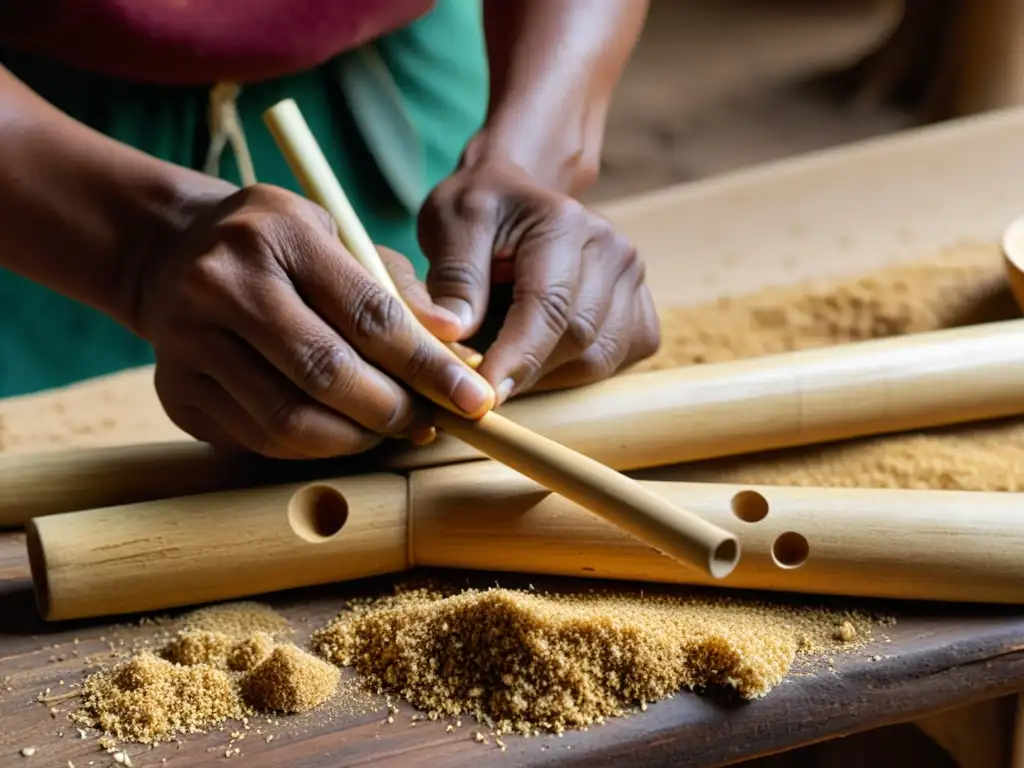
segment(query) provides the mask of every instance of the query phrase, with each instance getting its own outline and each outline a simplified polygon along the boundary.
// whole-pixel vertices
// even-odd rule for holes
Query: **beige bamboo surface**
[[[407,567],[407,480],[397,475],[373,474],[309,484],[290,484],[185,497],[35,518],[27,527],[28,551],[40,613],[46,618],[60,619],[128,613],[255,595],[271,591],[401,571]]]
[[[29,553],[40,612],[51,621],[167,608],[401,571],[416,565],[856,596],[1003,603],[1024,603],[1024,495],[1008,493],[811,488],[647,481],[644,487],[736,534],[747,555],[730,575],[720,581],[692,570],[502,464],[487,460],[417,471],[409,479],[385,473],[180,498],[37,518],[28,525]]]
[[[533,396],[510,402],[500,409],[507,419],[617,470],[628,470],[672,465],[702,459],[992,418],[1024,413],[1024,319],[756,358],[617,377],[585,388]],[[164,468],[159,446],[142,453],[135,447],[47,456],[0,456],[0,524],[20,525],[32,514],[81,508],[110,505],[153,498],[176,489],[179,494],[216,491],[223,479],[235,480],[228,468],[214,466],[198,470],[211,455],[196,443],[174,446],[171,455],[195,468],[187,473]],[[379,470],[407,470],[482,458],[482,453],[460,441],[444,437],[423,448],[398,449],[373,464]],[[249,475],[255,484],[270,475],[263,472]]]

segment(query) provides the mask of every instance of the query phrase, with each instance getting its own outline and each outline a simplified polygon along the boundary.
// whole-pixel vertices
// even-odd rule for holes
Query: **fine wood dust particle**
[[[313,635],[314,649],[335,664],[354,666],[371,690],[398,694],[433,718],[472,714],[497,733],[551,731],[585,727],[667,697],[682,688],[731,687],[747,700],[763,696],[783,680],[797,656],[858,646],[835,638],[838,625],[849,622],[862,646],[880,621],[864,615],[755,603],[737,599],[605,593],[568,595],[496,588],[450,595],[421,588],[354,606]]]
[[[635,367],[638,372],[737,359],[935,330],[1019,317],[1005,277],[1001,253],[997,244],[970,244],[950,249],[935,259],[876,272],[866,277],[769,289],[749,295],[662,313],[662,349],[652,358]],[[995,491],[1023,491],[1024,483],[1024,417],[932,429],[687,464],[674,472],[675,479],[711,482],[813,486]]]

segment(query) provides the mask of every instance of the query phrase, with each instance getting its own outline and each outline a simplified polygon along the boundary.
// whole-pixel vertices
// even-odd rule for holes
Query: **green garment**
[[[426,264],[417,242],[415,213],[427,192],[454,169],[466,141],[485,119],[487,76],[479,0],[440,0],[432,12],[408,26],[313,70],[268,82],[244,85],[237,104],[258,181],[301,192],[262,120],[262,111],[284,98],[295,99],[374,241],[409,256],[422,277]],[[38,391],[153,362],[151,346],[100,313],[0,268],[0,397]],[[74,70],[34,57],[0,51],[0,62],[43,97],[69,115],[118,140],[167,161],[202,170],[209,143],[209,88],[151,87]],[[221,155],[221,177],[240,184],[235,158],[229,148]]]

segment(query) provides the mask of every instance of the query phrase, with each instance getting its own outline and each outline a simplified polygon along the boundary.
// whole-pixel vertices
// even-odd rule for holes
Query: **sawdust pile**
[[[605,593],[548,594],[497,588],[451,595],[420,589],[356,605],[314,634],[315,650],[339,665],[353,665],[372,689],[400,695],[433,718],[472,714],[498,733],[552,731],[588,726],[664,698],[679,690],[727,685],[749,700],[765,695],[786,676],[797,655],[860,648],[882,620],[864,615],[717,598]]]
[[[118,740],[153,744],[184,734],[202,732],[229,719],[245,721],[255,714],[268,712],[290,714],[311,711],[328,700],[338,689],[340,670],[279,637],[289,631],[288,621],[265,605],[243,602],[208,607],[185,617],[183,628],[158,651],[145,650],[110,668],[90,675],[82,685],[80,707],[71,717],[78,724],[99,729]]]

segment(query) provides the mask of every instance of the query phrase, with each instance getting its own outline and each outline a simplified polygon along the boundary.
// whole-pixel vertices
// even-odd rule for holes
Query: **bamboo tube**
[[[633,480],[591,458],[575,452],[492,411],[477,420],[466,419],[445,409],[446,403],[438,401],[436,424],[475,448],[575,502],[686,565],[719,579],[727,575],[740,560],[740,547],[732,534],[682,509],[678,509]],[[306,194],[325,209],[337,223],[339,234],[350,253],[400,302],[402,298],[293,99],[285,99],[263,113],[265,122]]]
[[[409,482],[397,475],[382,474],[205,495],[37,518],[29,523],[27,543],[39,610],[46,620],[62,620],[167,608],[401,571],[416,565],[854,596],[1024,604],[1024,498],[1021,494],[909,490],[833,489],[646,481],[645,487],[736,533],[748,556],[722,581],[691,570],[509,468],[489,460],[414,472]]]
[[[1024,319],[1000,322],[728,362],[620,376],[576,390],[540,394],[510,401],[500,409],[505,418],[622,472],[740,454],[1024,414]],[[216,490],[217,471],[202,474],[197,468],[188,472],[173,471],[175,453],[199,450],[198,443],[170,444],[167,455],[161,446],[88,449],[51,454],[0,457],[0,525],[20,525],[38,514]],[[410,449],[392,448],[349,460],[289,468],[306,479],[336,475],[339,467],[368,470],[409,470],[484,458],[484,454],[460,440],[443,435],[432,445]],[[71,484],[56,480],[61,461],[75,480]],[[265,483],[281,469],[253,474],[250,481]],[[52,469],[29,473],[34,462],[42,462]]]
[[[59,450],[0,457],[0,528],[21,526],[33,517],[76,510],[119,505],[170,497],[212,492],[307,478],[321,474],[335,475],[340,473],[336,461],[328,472],[322,462],[288,462],[272,460],[248,454],[222,453],[199,441],[177,441],[147,444]]]
[[[1010,320],[733,361],[615,377],[576,391],[538,394],[508,403],[502,410],[511,421],[551,437],[622,472],[733,455],[1020,415],[1024,413],[1024,319]],[[442,437],[433,444],[413,450],[394,447],[379,465],[391,469],[409,470],[482,458],[482,454],[464,443]]]
[[[402,571],[407,568],[408,499],[406,479],[397,475],[373,474],[306,484],[291,484],[207,494],[34,518],[27,527],[27,545],[39,612],[47,619],[64,619],[130,613],[254,595],[267,592]]]
[[[736,531],[746,556],[731,574],[713,586],[853,596],[1024,604],[1024,494],[1007,493],[791,487],[652,481],[645,485],[667,498],[682,503],[710,521]],[[713,582],[686,569],[563,500],[492,461],[417,471],[411,477],[413,536],[411,560],[418,566],[534,573],[579,577],[709,585]]]

